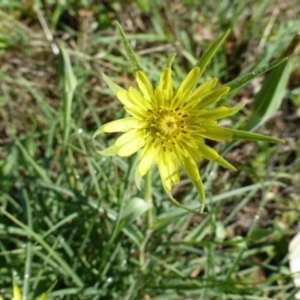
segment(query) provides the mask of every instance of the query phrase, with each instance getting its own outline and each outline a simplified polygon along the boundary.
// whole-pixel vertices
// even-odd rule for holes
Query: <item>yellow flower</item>
[[[13,277],[13,298],[10,300],[22,300],[22,295],[20,290],[17,284],[14,275]],[[37,299],[40,300],[47,300],[47,298],[50,293],[54,287],[56,283],[55,281],[48,290]],[[0,295],[0,300],[5,300],[1,297]]]
[[[103,132],[123,132],[114,145],[98,153],[105,155],[118,155],[124,157],[132,155],[140,150],[139,159],[136,171],[139,178],[145,175],[153,163],[157,165],[163,185],[169,196],[173,185],[180,181],[179,166],[181,166],[195,186],[203,203],[205,198],[205,193],[196,161],[205,159],[216,162],[227,169],[236,170],[233,166],[218,154],[217,151],[205,144],[205,139],[220,141],[244,138],[252,140],[263,140],[277,142],[281,140],[251,133],[219,127],[217,125],[218,120],[233,114],[242,108],[243,104],[230,108],[223,106],[207,109],[229,93],[231,89],[229,85],[217,87],[217,78],[210,79],[195,87],[205,66],[203,62],[196,65],[176,89],[173,88],[171,65],[174,55],[167,60],[166,65],[161,74],[157,86],[153,86],[143,70],[137,65],[134,74],[139,90],[133,87],[126,90],[118,86],[104,75],[104,80],[115,93],[120,102],[124,105],[124,109],[131,116],[122,119],[110,122],[102,126],[95,132],[94,137]],[[123,41],[125,48],[129,45],[124,42],[124,34]]]

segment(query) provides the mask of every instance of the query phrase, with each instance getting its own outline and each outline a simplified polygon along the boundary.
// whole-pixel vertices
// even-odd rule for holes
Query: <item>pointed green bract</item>
[[[124,48],[128,59],[133,70],[133,71],[142,70],[142,69],[129,42],[121,26],[117,21],[116,23],[117,27],[119,31]]]
[[[119,151],[122,147],[123,145],[118,146],[114,145],[111,146],[103,150],[97,150],[97,153],[101,155],[108,156],[112,156],[117,155]]]
[[[122,88],[118,85],[113,82],[110,78],[103,73],[102,72],[102,76],[104,80],[108,86],[114,93],[114,94],[118,94],[116,93],[120,90],[123,90],[123,88]]]
[[[210,61],[211,59],[224,41],[226,39],[230,32],[230,29],[228,29],[217,41],[213,43],[213,44],[209,49],[208,51],[204,53],[204,54],[199,60],[196,65],[196,66],[200,68],[201,71],[199,75],[200,77],[201,75]]]
[[[170,55],[167,60],[165,66],[167,68],[171,68],[172,64],[173,61],[176,55],[176,53],[174,53]]]
[[[192,213],[201,214],[203,214],[203,202],[201,202],[201,208],[198,212],[198,210],[194,210],[180,203],[174,198],[169,190],[165,188],[165,191],[169,198],[172,203],[176,206]],[[203,190],[204,192],[204,189]]]
[[[278,60],[261,68],[260,69],[246,74],[241,76],[238,78],[222,86],[225,87],[229,87],[231,92],[236,89],[241,87],[249,82],[255,78],[261,75],[279,65],[288,59],[289,58],[285,58]]]
[[[223,128],[232,134],[232,139],[238,139],[256,141],[274,142],[277,143],[284,143],[285,141],[281,139],[271,137],[260,134],[258,134],[250,132],[243,131],[232,129]]]

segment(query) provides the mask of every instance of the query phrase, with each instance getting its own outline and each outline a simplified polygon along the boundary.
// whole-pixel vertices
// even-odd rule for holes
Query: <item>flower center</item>
[[[160,108],[152,112],[152,116],[148,119],[149,125],[147,129],[148,135],[152,136],[154,140],[158,139],[165,144],[166,143],[174,143],[177,138],[181,135],[186,133],[185,130],[186,126],[187,114],[183,115],[182,110],[178,108],[174,110],[164,108]]]
[[[157,122],[158,124],[158,128],[161,133],[165,135],[172,135],[172,133],[178,129],[178,119],[175,117],[171,115],[165,115]]]

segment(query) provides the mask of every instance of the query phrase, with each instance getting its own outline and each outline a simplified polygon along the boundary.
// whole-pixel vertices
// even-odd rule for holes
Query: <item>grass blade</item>
[[[71,114],[72,102],[74,94],[77,84],[77,80],[74,74],[69,55],[65,47],[61,45],[60,48],[60,61],[61,61],[60,65],[62,68],[59,73],[60,79],[60,83],[62,86],[63,113],[63,128],[64,134],[63,141],[64,149],[68,142],[69,135],[70,131]]]
[[[281,104],[285,93],[285,89],[289,79],[293,66],[295,59],[295,54],[300,43],[300,34],[297,34],[292,41],[285,53],[284,56],[291,56],[278,66],[271,71],[264,83],[260,91],[256,95],[253,103],[252,104],[253,113],[252,113],[251,117],[246,126],[247,130],[256,128],[270,118],[274,116]]]

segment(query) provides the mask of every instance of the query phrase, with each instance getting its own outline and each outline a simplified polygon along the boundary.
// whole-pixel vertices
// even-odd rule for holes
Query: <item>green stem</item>
[[[145,176],[145,187],[144,200],[151,205],[151,207],[147,212],[147,229],[150,230],[152,229],[153,225],[153,213],[152,190],[152,174],[151,167]]]
[[[153,212],[152,191],[152,174],[151,167],[147,173],[146,172],[145,179],[144,200],[151,205],[147,212],[147,228],[145,236],[143,241],[140,247],[140,253],[139,258],[141,271],[144,272],[146,267],[145,264],[145,252],[146,246],[150,237],[151,237],[153,224]]]

